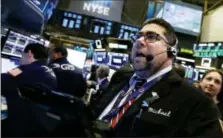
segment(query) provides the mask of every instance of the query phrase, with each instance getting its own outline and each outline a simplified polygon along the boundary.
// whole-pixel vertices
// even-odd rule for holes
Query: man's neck
[[[37,61],[36,59],[31,59],[33,60],[30,60],[29,64],[31,64]]]
[[[105,77],[101,78],[98,78],[97,82],[98,80],[98,83],[102,84],[101,83],[107,78]]]
[[[138,71],[135,72],[137,75],[138,76],[141,78],[146,79],[148,78],[157,72],[159,72],[159,71],[172,65],[172,61],[170,60],[167,61],[163,64],[161,66],[146,70]]]

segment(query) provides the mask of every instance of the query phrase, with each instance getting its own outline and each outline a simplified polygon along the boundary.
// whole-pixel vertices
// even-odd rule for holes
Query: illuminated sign
[[[184,48],[181,48],[180,51],[182,53],[193,54],[193,50],[188,49]]]
[[[194,49],[193,47],[194,52],[194,56],[196,57],[200,57],[215,58],[221,56],[223,56],[223,47],[222,43],[201,43],[199,44],[194,44]]]
[[[99,18],[114,21],[121,22],[122,8],[123,8],[124,0],[70,0],[69,7],[66,9],[73,12],[77,12],[78,13],[87,15]]]
[[[89,2],[84,2],[83,9],[84,11],[93,12],[94,13],[95,12],[99,14],[106,15],[104,16],[109,16],[110,7],[105,7],[108,5],[99,4],[101,3]]]
[[[109,43],[109,48],[114,49],[112,48],[119,49],[127,49],[129,47],[126,45],[114,43]]]

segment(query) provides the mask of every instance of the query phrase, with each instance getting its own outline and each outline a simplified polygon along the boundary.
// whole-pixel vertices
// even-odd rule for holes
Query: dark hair
[[[177,38],[175,32],[173,28],[168,22],[161,18],[153,18],[149,19],[144,22],[142,27],[143,27],[148,24],[156,24],[163,27],[165,30],[164,35],[167,39],[168,43],[170,46],[174,46],[177,42]]]
[[[201,81],[202,80],[210,73],[213,72],[217,72],[219,75],[220,73],[220,75],[222,79],[221,88],[220,92],[217,96],[217,99],[222,102],[223,102],[223,74],[220,70],[214,69],[206,71],[202,77]]]
[[[54,47],[53,50],[55,53],[62,53],[60,54],[64,57],[67,57],[68,55],[67,49],[63,46],[59,45],[58,45]]]
[[[36,43],[32,43],[30,44],[29,44],[25,47],[24,52],[25,53],[26,53],[30,50],[34,56],[35,59],[47,59],[48,57],[48,55],[47,48],[40,44]]]

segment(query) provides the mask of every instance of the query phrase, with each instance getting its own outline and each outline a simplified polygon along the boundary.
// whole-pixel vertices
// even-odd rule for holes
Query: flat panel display
[[[20,64],[18,59],[7,58],[3,58],[2,56],[1,61],[1,73],[5,73],[10,70],[19,66]]]
[[[44,16],[46,20],[50,19],[51,15],[52,15],[53,11],[56,7],[58,3],[59,0],[28,0],[29,4],[30,3],[41,12]]]
[[[159,17],[160,17],[164,19],[170,23],[174,28],[177,32],[179,32],[196,36],[198,36],[200,32],[202,17],[202,8],[198,6],[193,5],[182,2],[172,2],[166,1],[162,8],[159,8],[159,12],[154,16]]]
[[[21,57],[21,55],[23,51],[27,44],[32,43],[38,43],[44,45],[44,39],[43,41],[37,40],[33,38],[23,34],[10,30],[7,36],[6,40],[5,45],[4,45],[1,53],[7,55],[17,57]]]
[[[76,13],[70,12],[64,11],[66,12],[63,12],[61,23],[62,27],[73,29],[73,28],[78,29],[82,28],[81,27],[82,21],[83,20],[82,17],[83,19],[82,15]]]
[[[67,48],[68,54],[67,58],[70,63],[81,69],[85,68],[84,67],[84,66],[86,59],[87,54],[84,52],[77,51],[72,49]]]
[[[95,51],[93,55],[93,63],[100,64],[107,64],[107,55],[105,51]]]
[[[121,67],[125,64],[128,63],[128,54],[120,53],[112,52],[108,52],[108,63],[107,65],[109,66],[117,69]]]
[[[113,23],[110,21],[105,20],[101,19],[92,19],[91,26],[90,25],[91,30],[90,28],[90,33],[92,33],[102,35],[109,35],[111,34],[111,30],[113,26]]]

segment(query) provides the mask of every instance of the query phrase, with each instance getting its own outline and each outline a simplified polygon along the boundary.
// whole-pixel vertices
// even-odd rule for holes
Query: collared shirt
[[[123,104],[130,93],[134,88],[135,87],[137,75],[136,74],[132,74],[134,75],[132,76],[129,82],[130,86],[128,92],[127,90],[128,95],[127,93],[126,95],[121,101],[119,104],[119,107]],[[98,118],[100,120],[102,120],[103,117],[108,114],[109,111],[111,110],[120,94],[120,92],[119,92],[106,108],[104,110]],[[158,77],[159,77],[164,74],[170,71],[171,71],[172,67],[173,66],[169,66],[157,72],[151,76],[147,79],[147,82],[149,82]],[[137,97],[138,99],[141,95],[138,97]]]
[[[101,85],[103,81],[107,79],[106,77],[105,77],[101,79],[97,79],[98,84]]]

